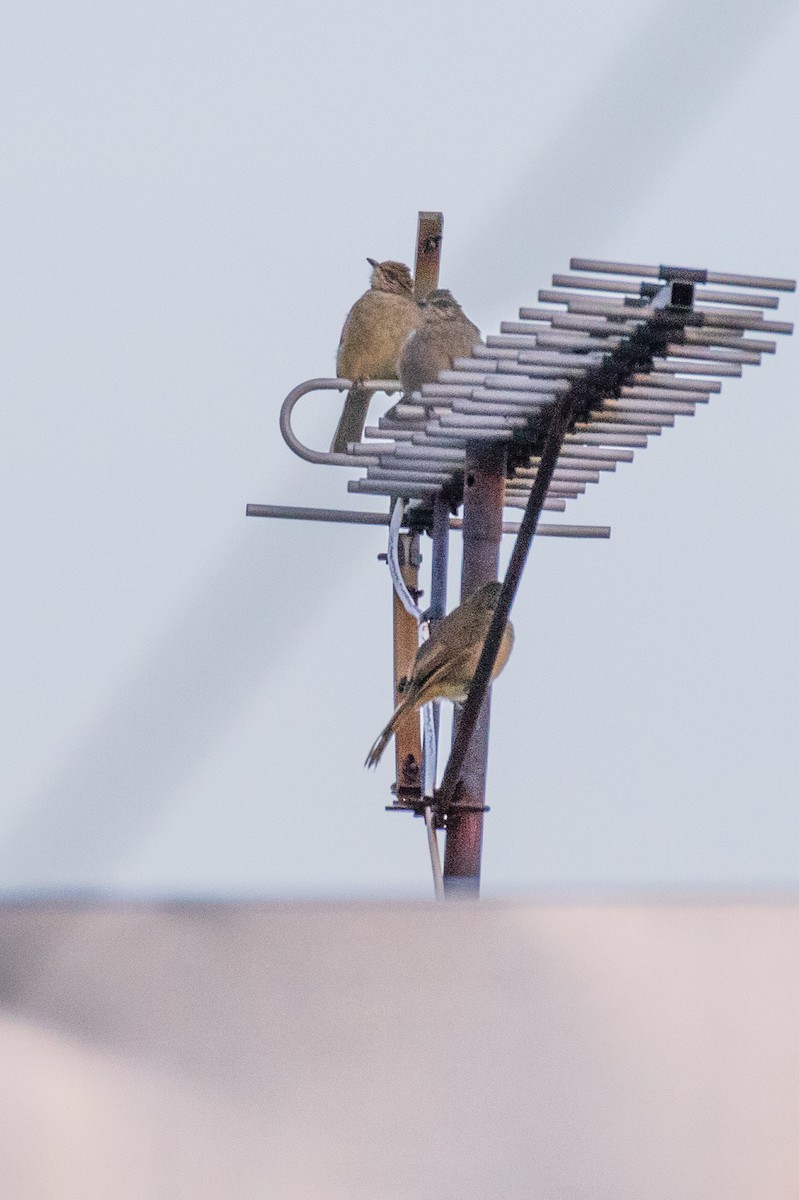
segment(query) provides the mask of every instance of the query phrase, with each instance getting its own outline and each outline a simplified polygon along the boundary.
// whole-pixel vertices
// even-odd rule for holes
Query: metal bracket
[[[651,305],[653,309],[659,310],[673,308],[684,309],[693,309],[694,301],[694,286],[693,282],[675,279],[657,290],[651,297]]]
[[[420,798],[404,795],[398,797],[394,803],[385,806],[385,812],[410,812],[416,817],[424,817],[427,809],[431,809],[436,829],[446,829],[447,817],[455,808],[458,812],[476,812],[487,813],[491,811],[491,806],[472,804],[453,804],[447,810],[442,811],[434,799],[432,803],[430,798]]]

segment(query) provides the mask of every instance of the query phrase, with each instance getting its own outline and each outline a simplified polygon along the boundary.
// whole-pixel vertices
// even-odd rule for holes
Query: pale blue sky
[[[345,311],[369,280],[365,257],[412,259],[418,209],[445,211],[442,277],[484,332],[494,332],[576,255],[796,276],[799,7],[788,0],[656,4],[655,0],[534,4],[267,5],[29,3],[10,13],[1,49],[4,79],[3,504],[3,731],[0,884],[8,889],[83,887],[120,891],[310,895],[430,894],[422,823],[385,813],[390,763],[367,775],[362,758],[390,709],[390,598],[381,531],[244,520],[247,501],[352,507],[344,473],[294,461],[276,429],[281,398],[300,379],[331,373]],[[797,507],[794,495],[798,347],[785,338],[777,351],[576,503],[566,519],[612,525],[612,541],[536,543],[514,612],[517,649],[495,692],[484,881],[486,895],[575,886],[754,886],[797,883]],[[299,425],[322,446],[336,421],[329,397],[318,396]],[[795,318],[795,298],[785,298],[779,315]]]

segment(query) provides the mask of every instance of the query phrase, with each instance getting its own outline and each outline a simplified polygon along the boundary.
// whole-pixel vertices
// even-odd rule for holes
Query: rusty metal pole
[[[414,277],[414,296],[417,301],[425,299],[429,292],[438,287],[441,246],[443,234],[443,214],[439,212],[428,212],[420,211],[418,215],[417,236]]]
[[[506,465],[505,445],[477,444],[468,448],[464,470],[462,601],[485,583],[497,579],[501,538]],[[486,695],[461,771],[461,783],[448,809],[444,871],[444,886],[448,895],[479,895],[481,855],[490,712],[490,690]]]
[[[397,799],[415,800],[421,797],[421,737],[417,713],[411,713],[397,725],[395,740],[396,789]],[[401,685],[409,673],[418,649],[418,631],[416,622],[406,611],[396,593],[392,589],[393,605],[393,629],[394,705],[401,699]],[[399,534],[398,553],[401,575],[412,596],[417,597],[419,577],[419,535],[405,532]]]

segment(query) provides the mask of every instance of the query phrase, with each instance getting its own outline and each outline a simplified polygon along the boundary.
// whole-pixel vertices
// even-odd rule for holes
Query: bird
[[[376,766],[399,722],[407,715],[435,699],[445,698],[455,702],[462,702],[467,696],[503,585],[499,582],[489,582],[474,592],[435,626],[430,636],[418,649],[410,677],[404,684],[403,693],[391,718],[372,746],[365,762],[366,767]],[[505,666],[514,642],[513,623],[507,621],[491,679],[496,678]]]
[[[355,303],[347,315],[338,347],[336,364],[337,376],[352,381],[331,445],[331,452],[344,453],[349,442],[360,441],[370,400],[370,393],[362,386],[364,379],[397,379],[400,352],[407,338],[421,322],[422,315],[413,293],[413,280],[409,268],[405,264],[389,260],[382,262],[366,258],[372,269],[370,287]]]
[[[420,326],[409,334],[402,349],[399,364],[399,376],[405,401],[409,401],[413,392],[418,391],[423,384],[435,382],[441,370],[451,369],[456,358],[469,356],[475,344],[480,342],[480,331],[468,318],[448,289],[434,289],[420,304],[422,317]],[[385,415],[396,418],[396,405]]]

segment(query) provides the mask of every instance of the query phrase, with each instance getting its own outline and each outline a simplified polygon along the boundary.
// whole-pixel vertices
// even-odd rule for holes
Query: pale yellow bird
[[[371,748],[365,763],[368,768],[376,765],[401,718],[437,698],[459,702],[465,699],[474,675],[502,586],[500,582],[491,582],[482,586],[435,626],[429,638],[419,647],[410,678],[392,717]],[[505,666],[513,646],[514,632],[512,624],[508,620],[491,678],[496,678]]]

